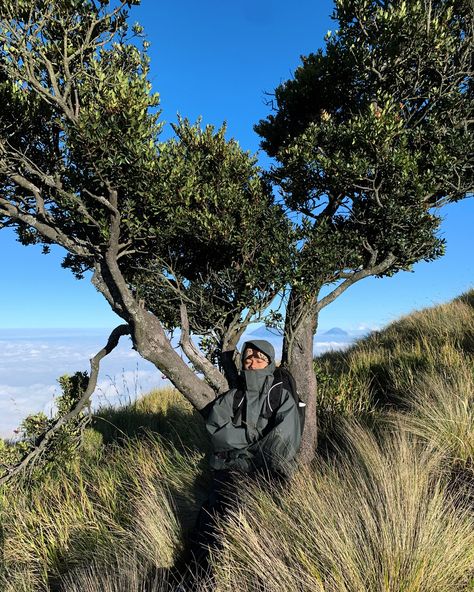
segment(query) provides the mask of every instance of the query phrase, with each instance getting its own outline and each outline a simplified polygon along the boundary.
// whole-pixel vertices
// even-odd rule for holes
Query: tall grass
[[[37,486],[19,484],[16,489],[3,491],[0,498],[3,533],[3,571],[0,582],[12,590],[48,590],[49,585],[55,587],[65,572],[94,561],[102,566],[112,563],[116,554],[132,549],[145,561],[161,568],[171,565],[182,544],[182,533],[194,522],[193,509],[199,507],[200,498],[195,483],[202,470],[200,466],[202,455],[189,452],[185,454],[164,445],[160,439],[151,436],[144,440],[131,440],[120,446],[104,450],[100,457],[90,461],[84,458],[54,478],[49,478]]]
[[[439,450],[444,451],[454,465],[462,467],[474,467],[474,368],[469,364],[465,363],[448,376],[442,376],[438,374],[423,374],[405,398],[408,409],[403,415],[402,426]]]
[[[466,508],[452,500],[447,480],[443,474],[442,456],[403,432],[386,434],[380,443],[372,434],[356,425],[347,423],[339,440],[345,444],[336,461],[318,461],[312,469],[302,469],[287,489],[266,490],[247,483],[242,492],[243,504],[222,526],[223,553],[215,560],[221,591],[242,590],[340,592],[464,592],[474,587],[474,517]]]
[[[414,389],[421,375],[448,377],[455,376],[458,371],[464,372],[466,363],[474,369],[474,290],[449,303],[416,312],[393,323],[381,331],[372,333],[344,352],[329,352],[315,359],[315,366],[318,379],[318,402],[323,424],[334,415],[362,415],[402,404],[406,395]]]
[[[181,450],[190,449],[205,451],[207,441],[205,435],[204,425],[199,415],[177,390],[173,388],[164,388],[152,391],[145,396],[119,408],[105,407],[99,409],[95,415],[94,428],[102,434],[105,443],[115,442],[135,436],[140,437],[149,432],[159,433],[162,438]]]
[[[326,457],[319,456],[312,467],[301,468],[289,484],[282,486],[242,479],[239,505],[221,525],[222,551],[213,557],[219,592],[242,591],[293,592],[466,592],[474,589],[474,439],[474,290],[449,304],[416,313],[366,338],[345,352],[333,353],[318,358],[320,424],[332,441]],[[207,489],[209,477],[205,460],[206,443],[201,419],[175,390],[165,388],[120,409],[101,409],[87,437],[79,458],[39,483],[19,482],[0,491],[0,590],[7,592],[165,592],[170,588],[168,569],[181,551]]]
[[[170,589],[170,583],[165,570],[161,571],[154,569],[154,566],[132,551],[123,551],[109,563],[105,564],[95,561],[76,570],[70,572],[63,577],[61,590],[65,592],[165,592]]]

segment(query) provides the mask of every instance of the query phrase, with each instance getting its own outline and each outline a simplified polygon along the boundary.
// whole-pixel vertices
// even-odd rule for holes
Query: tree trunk
[[[191,404],[198,410],[215,398],[216,394],[206,381],[200,378],[196,374],[178,354],[168,340],[158,319],[151,313],[143,310],[142,314],[136,315],[131,323],[132,331],[132,337],[135,347],[142,357],[153,363],[171,382],[178,391],[182,393]]]
[[[158,370],[164,374],[178,391],[198,410],[206,406],[211,400],[215,398],[216,394],[207,381],[200,378],[195,373],[181,357],[172,345],[166,335],[162,325],[158,318],[141,306],[130,290],[121,272],[116,260],[110,255],[108,260],[96,263],[95,273],[93,279],[93,284],[105,297],[115,312],[128,323],[134,347],[142,357],[154,364]]]
[[[288,368],[295,379],[300,397],[306,404],[306,415],[305,424],[299,456],[300,461],[306,464],[312,460],[316,450],[317,438],[316,392],[317,386],[313,358],[313,339],[316,331],[318,317],[312,305],[304,301],[302,296],[293,290],[290,297],[287,309],[285,324],[285,332],[282,356],[282,365]]]

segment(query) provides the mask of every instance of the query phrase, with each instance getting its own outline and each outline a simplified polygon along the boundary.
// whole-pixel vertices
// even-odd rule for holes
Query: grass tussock
[[[471,364],[464,362],[452,375],[443,377],[438,374],[423,374],[405,398],[408,408],[402,417],[395,415],[403,428],[418,436],[427,443],[446,454],[454,466],[466,468],[474,467],[474,372]]]
[[[244,489],[245,503],[222,527],[223,554],[216,560],[221,590],[258,590],[259,581],[268,592],[287,591],[356,592],[459,592],[471,590],[474,583],[474,518],[469,511],[452,500],[447,480],[443,473],[442,457],[403,431],[386,435],[380,443],[372,434],[357,425],[346,423],[342,438],[346,448],[340,451],[337,461],[318,461],[312,469],[301,470],[286,491],[268,491],[248,483]]]
[[[190,449],[201,451],[205,450],[206,442],[203,423],[189,402],[175,388],[165,388],[152,391],[145,396],[119,408],[107,407],[101,409],[95,414],[94,428],[101,433],[105,443],[119,442],[130,437],[142,437],[150,432],[159,433],[162,438],[181,450]]]
[[[132,551],[124,551],[107,564],[95,561],[65,575],[62,581],[61,590],[67,592],[166,592],[171,588],[165,571],[160,571],[153,568],[153,564],[149,563]]]
[[[113,562],[115,554],[122,550],[135,549],[144,562],[148,561],[157,566],[170,566],[182,544],[182,532],[188,528],[194,519],[192,512],[198,504],[195,482],[201,472],[200,465],[202,455],[189,452],[184,454],[167,446],[158,438],[150,436],[143,440],[130,440],[120,446],[106,449],[92,461],[84,458],[60,474],[37,485],[19,484],[15,490],[4,490],[0,496],[1,515],[3,534],[3,565],[0,582],[14,590],[44,590],[60,581],[63,574],[93,561],[103,566]]]

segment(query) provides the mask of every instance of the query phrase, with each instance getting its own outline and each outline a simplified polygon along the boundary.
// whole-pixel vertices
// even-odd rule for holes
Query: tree
[[[264,149],[277,160],[270,177],[280,188],[284,204],[291,212],[300,237],[293,265],[294,274],[287,304],[283,360],[297,375],[305,393],[316,392],[312,363],[312,343],[319,312],[353,284],[369,276],[390,276],[400,270],[408,270],[419,260],[429,261],[442,255],[445,242],[436,235],[440,220],[435,214],[441,206],[472,194],[473,184],[472,138],[473,112],[472,52],[473,46],[473,9],[470,0],[417,0],[411,1],[336,0],[334,16],[338,29],[327,34],[325,49],[303,58],[293,78],[277,87],[274,96],[274,112],[256,126]],[[315,419],[310,398],[310,418]]]
[[[298,378],[301,393],[308,405],[304,452],[310,458],[316,440],[315,385],[312,344],[319,311],[352,284],[370,275],[390,275],[422,259],[433,259],[442,253],[443,242],[435,235],[439,222],[432,209],[466,196],[473,186],[468,140],[472,127],[472,87],[470,53],[472,30],[468,1],[399,2],[337,1],[335,15],[340,29],[328,38],[325,50],[305,58],[292,79],[275,91],[276,111],[256,127],[276,165],[268,174],[261,174],[254,158],[225,136],[225,130],[179,120],[172,140],[160,142],[159,102],[147,79],[149,64],[140,26],[127,27],[129,1],[96,0],[5,0],[0,8],[0,99],[6,107],[0,115],[0,225],[15,227],[22,243],[60,244],[67,252],[63,264],[80,278],[91,271],[93,283],[125,323],[137,352],[157,366],[198,409],[235,380],[235,365],[232,353],[248,323],[263,317],[277,294],[287,291],[283,361]],[[189,367],[170,344],[169,332],[179,327],[181,349],[193,365]],[[281,189],[281,198],[274,197],[272,182]],[[327,284],[333,287],[323,298],[320,291]],[[200,347],[191,339],[201,335]]]
[[[92,270],[92,281],[118,315],[130,325],[134,347],[157,367],[199,408],[217,393],[227,388],[227,380],[190,339],[191,332],[211,337],[209,358],[216,347],[233,348],[246,324],[268,305],[285,280],[286,243],[290,229],[281,207],[273,203],[271,188],[260,176],[253,157],[242,151],[235,140],[225,140],[225,129],[201,128],[182,119],[175,128],[176,138],[161,143],[157,94],[151,94],[145,41],[142,49],[137,48],[141,27],[127,28],[127,8],[132,2],[57,1],[47,2],[25,0],[20,2],[4,2],[0,10],[1,21],[0,88],[2,104],[8,106],[1,115],[0,166],[1,179],[0,212],[2,226],[15,226],[22,243],[60,244],[68,251],[63,264],[79,277]],[[203,382],[173,348],[165,332],[182,325],[181,346],[196,369],[206,374]]]

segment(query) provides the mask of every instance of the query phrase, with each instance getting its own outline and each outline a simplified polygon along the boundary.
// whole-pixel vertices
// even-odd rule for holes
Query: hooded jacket
[[[274,348],[269,342],[262,340],[254,340],[244,344],[242,352],[248,347],[256,348],[266,354],[270,360],[269,365],[263,369],[255,370],[240,370],[243,395],[240,409],[234,414],[234,399],[237,389],[233,388],[216,399],[209,410],[206,421],[206,428],[210,436],[213,451],[210,460],[211,467],[216,470],[235,469],[247,472],[263,469],[286,476],[294,471],[294,459],[300,445],[301,436],[300,421],[296,402],[289,390],[283,389],[279,407],[275,410],[269,409],[270,402],[269,394],[274,382],[275,358]]]

